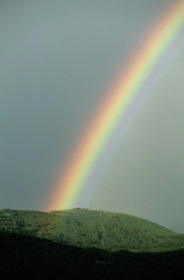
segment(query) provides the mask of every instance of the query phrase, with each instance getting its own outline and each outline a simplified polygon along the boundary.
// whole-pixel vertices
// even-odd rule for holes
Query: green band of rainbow
[[[170,5],[145,38],[141,44],[138,50],[128,62],[125,66],[123,72],[115,85],[107,94],[105,100],[102,101],[95,112],[74,151],[68,161],[66,167],[60,175],[58,181],[51,190],[50,201],[46,206],[46,210],[62,209],[71,208],[78,195],[80,194],[87,180],[92,169],[104,148],[109,137],[113,132],[119,120],[125,113],[142,85],[143,85],[153,69],[156,66],[175,38],[180,30],[184,27],[184,0],[180,1],[172,1]]]

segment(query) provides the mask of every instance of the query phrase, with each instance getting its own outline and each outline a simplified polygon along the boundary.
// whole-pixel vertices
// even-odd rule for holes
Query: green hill
[[[179,250],[184,249],[184,235],[176,233],[154,223],[135,217],[129,215],[84,209],[74,209],[68,210],[47,212],[31,211],[23,211],[6,209],[4,210],[0,210],[0,231],[5,232],[21,234],[42,238],[68,245],[72,245],[83,248],[93,247],[113,252],[121,250],[127,250],[133,252],[159,252]]]

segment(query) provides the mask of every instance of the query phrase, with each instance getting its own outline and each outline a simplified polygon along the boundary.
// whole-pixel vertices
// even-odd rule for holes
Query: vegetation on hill
[[[90,248],[80,248],[72,246],[60,244],[44,239],[36,238],[22,234],[8,233],[0,233],[0,280],[51,280],[60,280],[58,279],[69,280],[77,279],[86,280],[118,280],[122,279],[127,280],[143,279],[156,280],[173,280],[183,279],[184,275],[184,251],[179,251],[156,253],[133,253],[125,251],[109,252],[100,249]]]
[[[154,223],[135,217],[129,215],[84,209],[77,209],[47,212],[31,211],[22,211],[6,209],[4,210],[0,210],[0,231],[5,232],[28,235],[33,237],[42,238],[58,242],[64,245],[72,245],[83,248],[87,248],[91,247],[106,250],[113,252],[121,250],[127,250],[133,252],[155,252],[181,250],[184,248],[184,237],[182,234],[178,234]]]

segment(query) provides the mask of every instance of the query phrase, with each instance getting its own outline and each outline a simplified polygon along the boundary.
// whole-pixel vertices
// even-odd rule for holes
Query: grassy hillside
[[[184,236],[176,233],[156,224],[143,219],[123,214],[113,213],[83,209],[75,209],[60,211],[47,212],[29,211],[22,211],[5,209],[0,211],[0,231],[14,233],[30,235],[36,237],[43,238],[69,245],[74,245],[78,247],[86,248],[93,247],[110,251],[127,250],[133,252],[155,252],[179,250],[184,249]]]
[[[122,251],[112,253],[99,249],[84,249],[72,246],[64,245],[52,241],[32,237],[20,234],[4,233],[0,233],[0,280],[51,280],[49,279],[57,280],[61,279],[66,280],[80,279],[83,280],[118,280],[122,279],[127,280],[139,279],[160,280],[183,279],[184,275],[184,251],[179,251],[156,253],[133,253]]]

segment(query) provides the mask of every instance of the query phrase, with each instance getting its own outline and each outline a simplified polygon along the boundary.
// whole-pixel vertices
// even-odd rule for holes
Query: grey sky
[[[0,35],[1,39],[0,50],[0,161],[0,208],[29,209],[36,209],[41,210],[56,174],[60,170],[88,119],[101,98],[117,76],[141,37],[170,1],[166,0],[115,0],[111,1],[107,0],[57,0],[53,1],[45,0],[0,0]],[[184,209],[184,136],[183,127],[184,121],[183,70],[184,48],[181,48],[172,65],[157,86],[138,115],[110,161],[104,173],[95,184],[94,188],[90,196],[85,196],[85,192],[76,203],[76,206],[113,211],[123,212],[151,220],[178,231],[184,232],[184,225],[182,217]]]

